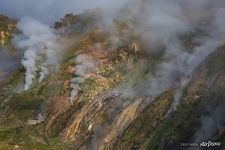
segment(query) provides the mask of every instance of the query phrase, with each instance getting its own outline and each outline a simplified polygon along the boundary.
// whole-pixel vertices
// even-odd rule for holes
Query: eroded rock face
[[[7,41],[11,38],[14,31],[15,31],[16,25],[15,21],[3,15],[0,15],[0,47],[4,47],[5,46]]]
[[[192,80],[189,85],[186,89],[181,99],[181,103],[176,111],[171,116],[167,118],[155,129],[150,132],[152,133],[140,146],[141,148],[150,149],[162,149],[166,148],[179,149],[179,144],[185,142],[195,142],[200,143],[203,141],[213,140],[216,141],[224,141],[224,133],[223,129],[225,125],[225,119],[223,111],[221,108],[224,107],[224,96],[225,83],[224,76],[225,76],[224,67],[225,67],[224,60],[225,58],[224,47],[222,47],[209,56],[198,68],[193,75]],[[122,141],[119,143],[119,147],[123,146],[128,143]],[[162,141],[160,142],[165,144],[157,144],[156,140],[157,141]]]
[[[175,108],[170,116],[167,115],[168,111],[172,105],[176,98],[176,88],[162,94],[156,98],[146,97],[130,99],[120,94],[101,99],[96,99],[94,102],[88,103],[75,116],[72,122],[64,132],[65,138],[74,143],[81,149],[130,149],[137,148],[150,149],[154,136],[156,136],[158,131],[168,120],[172,124],[165,128],[175,128],[180,125],[180,126],[184,126],[186,122],[189,126],[182,133],[180,130],[172,129],[167,130],[164,132],[175,131],[167,134],[169,136],[165,138],[163,133],[160,140],[165,140],[164,147],[171,147],[176,148],[178,143],[182,142],[195,140],[201,136],[206,137],[205,133],[201,132],[206,126],[203,124],[207,124],[202,118],[201,114],[205,111],[209,113],[211,118],[220,110],[214,103],[219,103],[223,105],[224,101],[222,100],[224,96],[222,91],[224,88],[224,63],[218,64],[215,61],[223,61],[225,55],[222,48],[218,50],[207,58],[195,73],[191,81],[183,87],[184,93],[180,96],[180,103],[176,110]],[[223,117],[217,120],[221,127],[216,127],[208,134],[208,138],[217,139],[222,139],[223,131]],[[95,119],[105,113],[106,118],[98,124],[95,123]],[[114,112],[112,108],[116,108],[116,113]],[[192,117],[186,118],[188,114]],[[189,132],[188,136],[185,135]]]
[[[136,100],[132,103],[130,104],[122,110],[121,111],[113,120],[111,125],[109,125],[105,132],[105,135],[102,136],[102,139],[99,144],[98,149],[103,149],[101,150],[108,149],[112,149],[115,142],[117,142],[118,139],[128,127],[139,115],[146,106],[153,99],[149,98],[145,98],[143,97]]]
[[[224,80],[224,73],[223,68],[225,67],[223,63],[216,64],[216,61],[223,61],[225,56],[222,48],[209,57],[199,68],[195,73],[190,81],[182,87],[183,92],[180,98],[181,103],[175,108],[169,116],[167,114],[172,105],[176,97],[176,92],[179,87],[172,88],[156,97],[146,96],[130,97],[122,92],[114,92],[108,93],[103,90],[100,95],[96,95],[91,98],[81,99],[73,104],[71,104],[66,96],[66,92],[69,87],[67,81],[67,80],[56,80],[56,83],[50,80],[43,84],[46,86],[57,84],[62,85],[62,90],[57,96],[51,97],[52,101],[47,106],[47,110],[41,110],[45,113],[45,121],[42,117],[28,118],[28,124],[34,126],[40,124],[44,124],[44,136],[47,138],[52,137],[61,137],[64,141],[76,146],[74,148],[81,149],[98,149],[102,150],[109,149],[129,149],[140,148],[147,149],[151,146],[153,138],[157,136],[158,132],[168,119],[171,121],[169,127],[174,128],[180,124],[184,125],[186,122],[192,124],[196,123],[196,118],[184,118],[187,117],[178,114],[190,114],[191,116],[198,117],[198,125],[194,126],[194,127],[199,129],[199,133],[191,130],[190,131],[189,139],[184,139],[182,138],[189,130],[183,132],[172,129],[167,129],[170,131],[177,131],[174,133],[168,133],[168,137],[164,138],[164,136],[160,135],[158,140],[165,140],[165,147],[174,147],[178,141],[197,139],[202,134],[201,129],[202,128],[201,121],[201,116],[196,116],[197,112],[200,114],[205,111],[214,114],[211,107],[206,109],[207,104],[213,104],[212,99],[216,101],[216,103],[220,103],[220,98],[223,98]],[[215,128],[220,131],[216,135],[212,134],[214,139],[222,139],[223,132],[222,128]],[[73,69],[70,69],[70,65],[69,63],[61,73],[73,73]],[[97,70],[110,61],[109,59],[103,63],[97,66]],[[92,73],[92,76],[100,75],[100,73]],[[122,56],[120,61],[125,61]],[[191,106],[196,103],[196,108]],[[57,79],[60,75],[52,79]],[[184,110],[182,105],[186,105]],[[106,56],[100,58],[106,59]],[[84,88],[86,91],[88,94],[88,90]],[[173,136],[177,137],[171,139]],[[80,99],[82,96],[81,92]]]
[[[164,149],[168,148],[179,149],[177,146],[180,142],[197,141],[203,140],[203,137],[224,141],[224,116],[216,117],[218,113],[224,114],[221,108],[224,106],[225,75],[224,71],[225,65],[225,58],[224,47],[218,50],[211,55],[197,68],[192,76],[177,79],[178,85],[173,85],[158,95],[151,96],[147,93],[141,92],[136,95],[132,95],[133,90],[125,89],[120,90],[120,87],[126,85],[138,86],[137,82],[150,82],[146,79],[146,75],[154,71],[154,67],[148,67],[154,64],[160,63],[160,60],[149,60],[141,50],[141,44],[136,40],[132,40],[120,47],[116,47],[110,46],[108,37],[97,39],[99,32],[96,28],[93,31],[84,35],[77,44],[71,45],[66,52],[64,60],[58,72],[52,74],[44,81],[36,85],[27,91],[14,92],[17,85],[23,81],[24,70],[21,69],[5,81],[4,85],[0,85],[0,110],[1,114],[0,125],[3,129],[0,133],[12,133],[16,135],[22,133],[24,137],[18,140],[11,137],[16,144],[19,141],[26,141],[25,145],[33,144],[40,141],[51,148],[55,145],[54,140],[60,138],[60,143],[74,146],[70,149],[105,150],[122,149]],[[77,18],[72,15],[67,15],[58,26],[70,26]],[[75,96],[70,99],[71,93],[71,84],[79,83],[79,87],[75,87]],[[206,125],[205,120],[209,121],[213,131],[206,134],[203,131],[207,129],[211,131]],[[141,70],[144,61],[147,68]],[[0,36],[5,38],[5,33]],[[27,135],[28,132],[35,135]],[[139,69],[143,72],[137,73]],[[215,122],[216,126],[212,126]]]

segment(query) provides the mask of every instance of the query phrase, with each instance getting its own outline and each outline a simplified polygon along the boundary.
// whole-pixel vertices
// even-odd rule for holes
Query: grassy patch
[[[179,149],[179,143],[187,141],[191,138],[196,129],[197,123],[194,118],[198,118],[199,111],[198,110],[198,101],[192,101],[190,102],[186,102],[180,105],[176,113],[171,117],[165,119],[154,131],[151,136],[149,144],[147,147],[147,149],[157,150],[162,149],[170,147],[176,148],[177,146]]]
[[[52,139],[45,140],[43,137],[39,136],[35,133],[36,130],[40,130],[39,128],[35,129],[37,127],[32,127],[34,128],[14,128],[12,129],[0,130],[0,145],[1,143],[5,146],[4,147],[11,149],[16,146],[18,146],[18,149],[27,150],[31,150],[29,149],[36,150],[68,150],[72,149],[72,146],[67,144],[63,144],[60,140],[56,138]]]
[[[126,131],[116,146],[116,149],[136,149],[140,147],[151,135],[154,129],[161,121],[169,108],[171,103],[173,99],[173,95],[172,92],[166,92],[161,95],[142,112],[139,116],[130,126]]]

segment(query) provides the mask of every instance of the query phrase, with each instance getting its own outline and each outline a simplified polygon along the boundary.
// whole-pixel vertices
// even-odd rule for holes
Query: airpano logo
[[[206,141],[199,143],[180,143],[180,146],[183,147],[218,147],[222,146],[222,143],[220,142],[215,142],[209,141],[205,142]]]
[[[200,147],[218,147],[222,145],[222,143],[221,142],[217,142],[207,141],[209,142],[204,142],[200,143]]]

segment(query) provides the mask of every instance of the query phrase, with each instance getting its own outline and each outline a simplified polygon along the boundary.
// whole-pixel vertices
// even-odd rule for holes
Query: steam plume
[[[70,86],[72,90],[69,98],[71,102],[72,102],[77,95],[79,91],[79,85],[85,81],[85,79],[91,71],[93,71],[96,67],[96,63],[91,57],[86,54],[79,54],[75,59],[76,66],[75,67],[75,71],[74,73],[75,77],[71,79],[71,81]]]
[[[38,75],[39,75],[39,81],[42,81],[46,76],[47,75],[56,68],[58,59],[57,53],[59,48],[56,41],[57,38],[55,34],[54,36],[53,30],[48,27],[47,25],[40,23],[40,22],[29,17],[24,17],[18,22],[17,27],[21,32],[21,34],[16,36],[14,40],[15,45],[19,48],[25,50],[24,57],[22,60],[22,64],[26,70],[25,77],[25,85],[24,89],[26,90],[30,88],[33,82],[37,75],[37,72],[40,71]]]
[[[144,48],[149,54],[157,59],[162,59],[161,63],[157,64],[155,68],[154,73],[150,73],[148,82],[141,83],[133,89],[134,95],[144,94],[145,95],[152,95],[156,96],[167,89],[180,83],[183,78],[189,78],[193,72],[206,57],[219,47],[225,43],[224,32],[224,25],[225,21],[224,14],[225,3],[219,0],[217,1],[189,1],[181,2],[177,0],[165,1],[167,0],[150,0],[152,1],[143,0],[139,1],[135,0],[131,0],[127,8],[123,8],[125,13],[118,15],[118,19],[129,22],[142,39]],[[193,40],[189,44],[195,46],[192,48],[185,46],[183,40],[189,36]],[[136,8],[132,9],[134,5]]]

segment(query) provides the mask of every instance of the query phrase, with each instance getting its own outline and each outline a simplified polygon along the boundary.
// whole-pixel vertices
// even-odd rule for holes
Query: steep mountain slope
[[[224,89],[224,68],[225,66],[224,61],[225,55],[224,51],[224,47],[218,49],[215,53],[209,56],[198,68],[193,76],[192,82],[188,86],[185,91],[185,92],[181,98],[181,103],[172,115],[167,116],[165,109],[161,109],[156,112],[155,111],[160,105],[156,106],[152,105],[148,106],[144,112],[131,124],[122,137],[115,148],[119,149],[123,149],[129,147],[128,149],[180,149],[180,143],[195,142],[200,142],[205,141],[210,139],[214,141],[224,141],[224,116],[222,115],[223,111],[224,103],[224,93],[222,92]],[[158,116],[161,114],[160,111],[164,111],[163,116]]]
[[[161,47],[162,51],[156,53],[146,49],[146,44],[137,33],[128,21],[114,20],[113,25],[106,30],[101,28],[90,18],[85,15],[77,16],[70,14],[55,24],[59,37],[57,43],[66,43],[58,70],[49,74],[40,83],[36,77],[30,88],[24,91],[26,68],[21,66],[16,68],[11,74],[0,81],[0,149],[29,149],[46,150],[56,149],[60,150],[67,149],[96,150],[116,149],[120,150],[130,149],[181,149],[181,143],[209,141],[207,140],[225,142],[224,132],[225,118],[224,114],[225,66],[225,46],[218,48],[200,61],[192,71],[193,62],[191,67],[183,62],[183,54],[192,56],[193,47],[199,44],[195,39],[200,38],[206,34],[198,30],[194,31],[188,35],[181,35],[180,44],[189,49],[179,52],[162,54],[165,48]],[[220,149],[224,148],[222,144]]]

